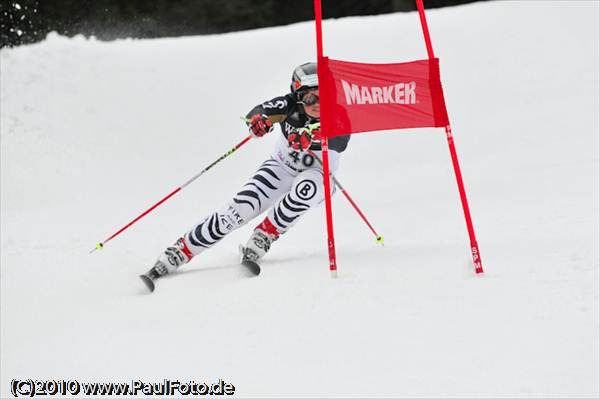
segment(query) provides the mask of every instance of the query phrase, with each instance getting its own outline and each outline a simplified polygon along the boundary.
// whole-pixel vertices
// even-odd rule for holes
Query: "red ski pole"
[[[252,135],[249,135],[245,138],[234,147],[224,154],[180,186],[167,195],[123,227],[119,230],[103,241],[98,243],[95,248],[90,251],[90,254],[99,249],[103,249],[104,245],[120,234],[149,213],[187,186],[218,163],[233,153],[252,138]]]
[[[366,224],[371,231],[376,237],[376,242],[382,244],[384,243],[384,238],[376,232],[356,203],[353,200],[346,190],[343,187],[337,178],[332,174],[331,175],[332,179],[335,185],[339,188],[355,210]],[[308,150],[309,154],[310,154],[322,165],[322,160],[311,150]]]

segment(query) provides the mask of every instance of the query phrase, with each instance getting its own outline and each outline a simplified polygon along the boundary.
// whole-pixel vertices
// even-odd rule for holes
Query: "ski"
[[[145,285],[149,290],[151,293],[154,292],[155,286],[154,281],[150,276],[146,274],[143,274],[139,276]]]
[[[256,262],[249,260],[242,260],[241,263],[244,266],[254,275],[257,276],[260,274],[261,270],[260,266]]]
[[[256,257],[255,253],[241,245],[239,246],[240,256],[240,264],[244,266],[253,276],[258,276],[261,271],[260,265],[256,261],[251,259]],[[142,281],[151,293],[155,291],[155,280],[161,277],[151,269],[148,273],[142,274],[139,276]]]
[[[239,248],[240,252],[240,261],[241,265],[245,266],[254,276],[259,276],[261,269],[258,263],[249,257],[249,253],[250,251],[246,248],[240,244]]]

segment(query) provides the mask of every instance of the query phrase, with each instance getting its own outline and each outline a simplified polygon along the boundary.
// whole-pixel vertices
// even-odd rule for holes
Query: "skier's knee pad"
[[[230,203],[219,211],[214,213],[207,217],[201,222],[191,229],[186,235],[186,243],[190,244],[193,255],[196,255],[204,249],[208,248],[220,241],[223,237],[232,231],[244,225],[248,221],[241,217],[234,203]]]
[[[248,215],[239,205],[232,201],[227,204],[217,213],[220,226],[224,231],[230,232],[246,224],[250,220],[255,216],[253,215]]]
[[[320,204],[324,199],[323,175],[321,171],[316,169],[310,169],[303,172],[296,177],[292,185],[290,193],[290,198],[293,200],[311,207]],[[333,191],[335,186],[331,185]]]

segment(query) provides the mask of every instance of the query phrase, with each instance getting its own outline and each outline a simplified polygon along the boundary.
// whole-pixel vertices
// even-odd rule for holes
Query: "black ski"
[[[252,260],[248,257],[248,250],[240,244],[239,248],[240,252],[240,263],[248,269],[254,276],[258,276],[260,274],[261,270],[260,266],[259,265],[256,261]]]
[[[143,274],[139,276],[143,282],[149,290],[151,292],[153,292],[155,288],[154,280],[149,276],[147,274]]]
[[[258,263],[249,258],[249,251],[241,245],[239,246],[240,254],[240,262],[253,276],[257,276],[261,273],[261,269]],[[140,278],[151,293],[155,291],[155,280],[160,277],[158,274],[153,273],[153,269],[147,273],[143,274],[139,276]]]
[[[254,275],[257,276],[260,274],[261,270],[260,266],[256,262],[249,260],[242,260],[241,263],[244,266]]]

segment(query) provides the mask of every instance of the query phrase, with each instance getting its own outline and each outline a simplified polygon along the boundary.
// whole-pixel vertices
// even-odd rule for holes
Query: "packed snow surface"
[[[89,250],[242,140],[248,132],[239,118],[257,103],[287,92],[293,66],[315,58],[314,25],[310,22],[269,29],[199,37],[104,42],[51,35],[41,43],[1,51],[1,397],[9,397],[11,379],[76,379],[80,381],[160,381],[164,378],[212,382],[221,378],[233,384],[239,397],[331,396],[360,397],[599,397],[599,3],[595,1],[514,1],[481,3],[428,11],[434,49],[441,62],[442,81],[485,270],[481,277],[473,273],[465,224],[443,128],[355,134],[343,156],[338,178],[386,241],[381,247],[341,194],[333,199],[339,278],[329,278],[324,208],[313,211],[275,245],[264,260],[262,275],[249,279],[237,263],[237,245],[247,240],[254,222],[237,231],[177,273],[158,282],[155,294],[148,294],[137,275],[148,270],[161,251],[203,217],[222,206],[270,153],[276,134],[250,142],[99,251],[89,255]],[[427,58],[417,13],[387,15],[324,21],[325,54],[333,58],[361,62],[400,62]]]

